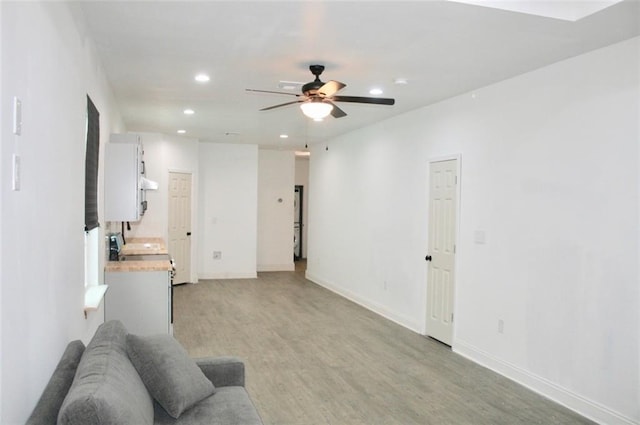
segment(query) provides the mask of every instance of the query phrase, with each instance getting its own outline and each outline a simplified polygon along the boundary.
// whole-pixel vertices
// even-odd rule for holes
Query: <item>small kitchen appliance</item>
[[[112,233],[108,235],[108,241],[109,245],[108,249],[109,255],[109,261],[119,261],[119,256],[123,243],[122,233],[116,232],[118,233]]]

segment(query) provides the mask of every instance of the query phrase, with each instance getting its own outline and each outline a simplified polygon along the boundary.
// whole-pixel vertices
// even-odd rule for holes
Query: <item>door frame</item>
[[[196,174],[193,170],[174,168],[168,168],[166,176],[167,176],[166,206],[165,209],[167,214],[166,221],[166,232],[165,239],[167,242],[167,247],[168,249],[169,233],[169,217],[168,213],[169,209],[169,189],[168,185],[170,181],[170,173],[191,174],[191,203],[190,208],[191,218],[191,226],[190,249],[191,254],[190,269],[190,282],[198,282],[197,273],[194,266],[194,259],[197,255],[197,229],[197,216],[195,217],[197,205],[197,200],[195,196],[197,193],[197,178]]]
[[[304,223],[303,219],[304,215],[303,213],[304,199],[304,185],[294,185],[294,193],[297,189],[300,194],[299,198],[300,200],[299,213],[298,222],[300,227],[299,236],[299,246],[300,256],[298,257],[294,256],[294,261],[300,260],[304,258],[303,253],[303,235]],[[296,217],[294,217],[294,227],[295,225],[295,221]]]
[[[462,175],[462,153],[453,154],[430,157],[427,161],[426,180],[426,202],[427,220],[431,219],[430,218],[429,202],[430,198],[430,184],[431,168],[433,163],[452,160],[456,160],[456,173],[457,177],[456,192],[456,220],[454,225],[455,229],[455,247],[454,274],[453,311],[454,318],[452,322],[452,342],[451,347],[453,350],[456,340],[456,318],[459,314],[458,305],[459,280],[460,260],[460,219],[462,210],[461,199],[461,189],[463,180]],[[427,336],[428,310],[428,271],[429,263],[425,261],[424,256],[421,257],[424,264],[423,274],[424,278],[423,293],[424,307],[422,335]],[[429,225],[428,220],[426,224],[425,241],[426,246],[424,255],[428,255],[429,245]]]

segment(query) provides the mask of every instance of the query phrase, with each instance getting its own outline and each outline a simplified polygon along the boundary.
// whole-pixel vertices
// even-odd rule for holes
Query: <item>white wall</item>
[[[309,184],[309,165],[310,159],[307,157],[296,157],[295,164],[295,185],[303,186],[303,211],[302,248],[302,257],[307,258],[308,228],[308,211],[310,187]]]
[[[2,62],[4,57],[3,54],[3,44],[0,40],[0,146],[4,146],[4,132],[3,128],[5,111],[4,102],[2,70],[3,69]],[[3,337],[2,333],[3,323],[3,316],[0,310],[0,420],[2,417],[3,405],[2,386],[2,378],[3,352],[2,345]],[[4,217],[2,205],[4,196],[0,196],[0,241],[2,240],[3,230],[3,217]],[[2,260],[0,260],[0,309],[2,305],[2,275]],[[4,176],[3,172],[4,156],[0,150],[0,176]],[[0,35],[2,34],[1,30],[2,26],[2,13],[3,9],[0,4]],[[3,244],[0,242],[0,259],[3,259]]]
[[[258,149],[256,145],[242,145],[201,143],[199,149],[199,228],[200,237],[198,241],[198,275],[200,279],[223,278],[252,278],[257,276],[256,268],[257,244],[257,223]],[[213,259],[213,251],[220,251],[223,257],[217,261]]]
[[[257,271],[281,271],[294,270],[293,254],[294,193],[295,157],[293,151],[270,150],[260,149],[258,156],[258,202],[257,215],[258,219],[257,236]]]
[[[110,132],[123,130],[113,99],[90,41],[83,36],[81,23],[70,5],[62,3],[1,2],[2,97],[1,134],[2,209],[1,213],[2,245],[1,287],[2,361],[0,392],[2,396],[0,418],[2,424],[23,424],[35,404],[68,342],[75,339],[88,340],[101,320],[100,311],[84,318],[84,189],[86,94],[90,95],[100,113],[101,139],[101,170],[104,145]],[[23,134],[15,137],[11,131],[11,102],[13,95],[22,98]],[[21,191],[11,191],[11,160],[13,153],[21,156]],[[99,219],[103,218],[103,208],[99,204]],[[99,179],[99,195],[104,186]]]
[[[640,305],[638,261],[639,200],[639,38],[635,38],[378,124],[331,141],[328,152],[315,148],[309,176],[314,186],[311,199],[307,276],[417,331],[423,333],[426,307],[427,191],[427,163],[430,158],[453,154],[462,155],[460,220],[458,242],[454,350],[527,385],[603,424],[640,423],[639,365]],[[486,244],[474,244],[474,231],[486,231]],[[497,333],[497,320],[504,320],[504,334]]]
[[[198,260],[197,256],[198,238],[198,164],[199,142],[195,139],[151,133],[136,133],[141,135],[144,151],[144,158],[147,178],[157,182],[159,186],[158,190],[152,190],[146,191],[146,199],[149,207],[139,222],[132,222],[130,231],[125,230],[125,237],[161,237],[168,242],[168,198],[169,172],[183,172],[192,174],[191,249],[192,254],[190,282],[197,282],[197,270]],[[113,223],[111,226],[114,231],[121,231],[120,223]]]

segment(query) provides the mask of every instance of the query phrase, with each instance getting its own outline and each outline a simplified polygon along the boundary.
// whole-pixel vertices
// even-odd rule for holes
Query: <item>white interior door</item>
[[[192,175],[188,173],[169,172],[169,179],[169,252],[175,260],[176,272],[174,279],[174,284],[186,283],[190,281],[191,249],[191,189]]]
[[[429,223],[428,252],[426,259],[428,263],[427,300],[427,315],[426,334],[448,345],[452,345],[453,333],[453,313],[455,276],[454,271],[457,210],[457,159],[430,163],[429,208]]]

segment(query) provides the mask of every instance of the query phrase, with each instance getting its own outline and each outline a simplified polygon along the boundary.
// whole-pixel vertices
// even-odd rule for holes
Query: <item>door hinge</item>
[[[454,315],[455,314],[451,313],[451,323],[453,323],[454,319]]]
[[[456,251],[456,246],[454,243],[453,248],[453,252],[455,255]]]
[[[455,184],[458,184],[458,177],[456,174],[455,179]]]

